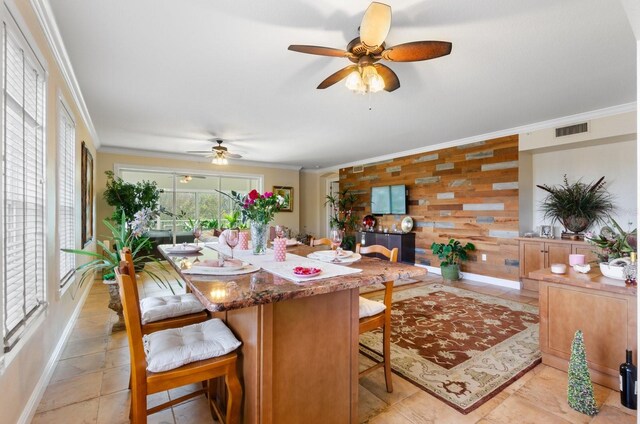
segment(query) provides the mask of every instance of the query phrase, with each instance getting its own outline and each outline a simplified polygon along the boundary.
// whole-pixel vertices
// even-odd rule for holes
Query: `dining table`
[[[159,251],[186,282],[186,288],[196,296],[213,316],[222,319],[242,343],[239,353],[239,373],[244,389],[242,422],[266,424],[297,423],[358,423],[358,389],[359,289],[373,284],[406,279],[419,279],[428,273],[425,268],[363,256],[357,261],[347,259],[326,259],[327,252],[322,253],[321,260],[311,259],[327,246],[298,245],[287,248],[286,261],[276,262],[272,249],[261,255],[253,255],[251,250],[232,252],[241,264],[228,270],[205,266],[229,259],[232,251],[227,247],[214,243],[194,249],[181,249],[171,245],[160,245]],[[298,276],[292,271],[299,266],[321,270],[318,275]]]

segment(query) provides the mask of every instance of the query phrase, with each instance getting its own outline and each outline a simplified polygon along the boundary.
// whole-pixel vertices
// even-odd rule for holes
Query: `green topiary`
[[[582,330],[576,331],[572,346],[568,372],[568,403],[571,408],[586,415],[593,416],[597,414],[598,410],[594,395],[593,386],[590,377],[588,368]]]

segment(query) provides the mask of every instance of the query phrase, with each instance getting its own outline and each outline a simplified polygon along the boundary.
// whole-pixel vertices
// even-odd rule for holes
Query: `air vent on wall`
[[[358,165],[360,166],[353,166],[353,168],[352,172],[355,173],[360,173],[364,171],[364,166],[362,165]]]
[[[588,123],[587,122],[564,127],[558,128],[555,129],[556,138],[566,136],[587,132],[588,132]]]

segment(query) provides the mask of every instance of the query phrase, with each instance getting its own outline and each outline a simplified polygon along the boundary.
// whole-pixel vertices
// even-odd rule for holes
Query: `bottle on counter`
[[[631,252],[630,257],[631,262],[627,265],[626,265],[624,269],[623,274],[625,278],[625,285],[637,285],[637,256],[636,252]]]
[[[637,369],[632,362],[632,350],[626,350],[626,361],[620,365],[620,393],[622,406],[635,410],[637,409]]]

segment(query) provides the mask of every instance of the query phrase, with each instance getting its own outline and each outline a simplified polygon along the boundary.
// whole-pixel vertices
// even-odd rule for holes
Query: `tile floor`
[[[636,413],[620,406],[618,392],[595,385],[595,394],[601,411],[594,419],[570,410],[566,401],[567,377],[565,373],[543,365],[539,365],[489,401],[467,415],[463,415],[394,374],[394,392],[389,395],[384,388],[384,378],[382,369],[361,379],[359,409],[360,422],[373,424],[482,423],[614,423],[619,424],[636,422]],[[108,292],[104,285],[96,281],[93,286],[33,420],[33,424],[128,423],[129,396],[128,381],[129,371],[126,332],[111,333],[111,326],[117,316],[107,308]],[[182,424],[213,423],[206,401],[201,397],[149,416],[149,423]],[[468,281],[453,284],[458,287],[530,304],[537,305],[537,293],[509,289]],[[150,396],[148,404],[153,405],[168,399],[181,396],[182,388]],[[141,296],[160,295],[164,292],[152,282],[146,282],[140,289]],[[438,277],[419,284],[427,284],[441,281]],[[362,364],[369,360],[361,357]]]

